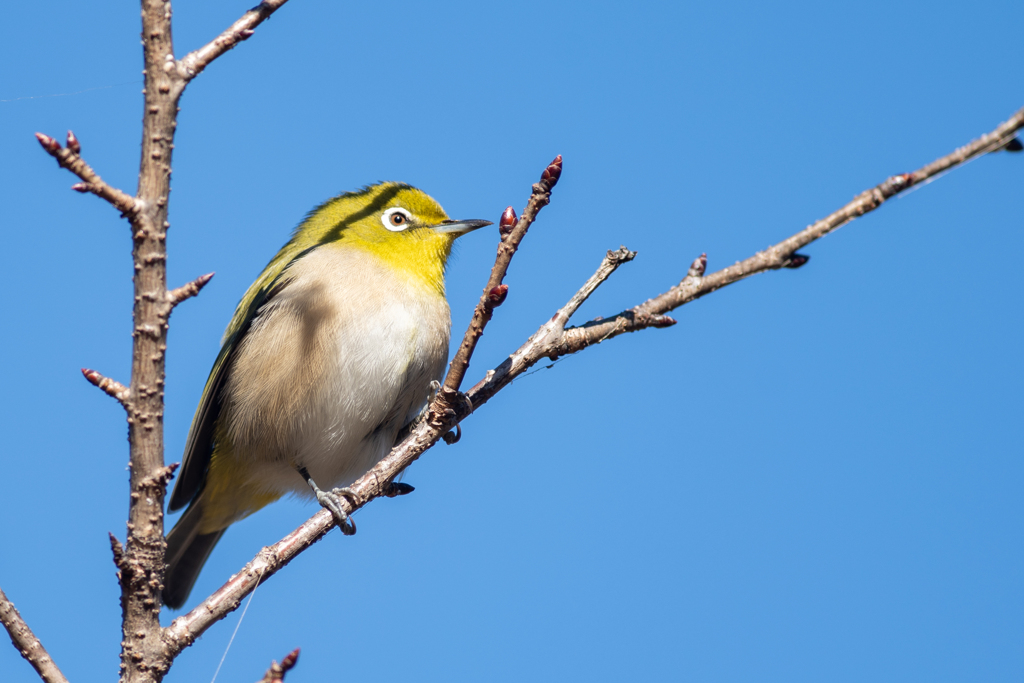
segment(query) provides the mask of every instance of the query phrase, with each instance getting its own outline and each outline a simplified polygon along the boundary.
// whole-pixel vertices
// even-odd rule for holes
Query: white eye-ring
[[[400,207],[395,207],[385,210],[381,217],[381,220],[385,228],[391,231],[401,231],[409,227],[412,217],[409,211]]]

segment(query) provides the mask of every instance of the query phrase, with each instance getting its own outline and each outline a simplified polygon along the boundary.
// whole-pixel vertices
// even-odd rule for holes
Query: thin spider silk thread
[[[97,90],[108,89],[133,84],[141,83],[144,81],[138,80],[128,82],[110,85],[95,87],[69,93],[61,93],[44,95],[19,97],[10,99],[1,99],[0,103],[7,103],[24,100],[29,100],[76,95]]]
[[[237,634],[241,624],[251,603],[257,589],[260,584],[264,572],[266,568],[265,566],[260,574],[240,617],[233,632],[211,681],[211,683],[215,683],[223,664]]]

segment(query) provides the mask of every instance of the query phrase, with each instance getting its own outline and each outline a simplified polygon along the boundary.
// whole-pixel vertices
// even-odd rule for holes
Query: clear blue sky
[[[749,279],[678,311],[678,326],[619,338],[518,381],[466,422],[461,444],[436,447],[407,473],[414,495],[374,503],[358,514],[359,535],[333,533],[258,590],[218,680],[251,681],[292,648],[303,648],[291,680],[484,681],[560,680],[803,681],[1014,680],[1024,668],[1024,583],[1020,272],[1024,155],[988,155],[808,247],[809,266]],[[192,84],[183,98],[174,164],[169,267],[172,285],[216,270],[208,289],[176,311],[171,323],[166,416],[168,461],[179,460],[195,405],[236,301],[308,209],[331,195],[379,180],[406,180],[435,196],[454,217],[497,219],[506,204],[522,209],[531,184],[555,153],[566,157],[563,178],[510,270],[510,294],[484,338],[468,379],[497,364],[573,293],[609,249],[623,244],[640,252],[583,309],[582,318],[615,313],[675,284],[702,251],[716,270],[796,231],[892,174],[912,170],[989,130],[1024,104],[1022,3],[705,3],[360,3],[295,0]],[[0,28],[0,214],[5,251],[0,529],[0,583],[72,681],[109,681],[116,677],[120,610],[106,533],[124,536],[127,448],[122,410],[79,376],[83,365],[127,381],[130,361],[130,238],[127,225],[103,201],[68,191],[75,179],[40,150],[31,133],[78,133],[86,157],[107,181],[133,192],[138,164],[142,69],[136,5],[40,1],[5,5]],[[208,563],[191,604],[316,510],[311,504],[285,500],[232,527]],[[448,274],[455,329],[461,335],[494,257],[494,229],[466,236]],[[211,39],[252,3],[176,1],[174,37],[179,56]],[[181,656],[167,681],[209,681],[238,618],[231,616]],[[14,649],[0,642],[0,673],[7,682],[36,680]]]

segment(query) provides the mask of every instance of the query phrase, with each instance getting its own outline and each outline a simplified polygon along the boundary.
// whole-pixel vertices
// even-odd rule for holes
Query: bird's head
[[[429,285],[443,290],[443,272],[454,240],[461,235],[492,223],[485,220],[451,220],[439,204],[427,194],[406,184],[387,182],[367,187],[360,191],[340,195],[315,208],[297,228],[290,246],[300,250],[332,244],[345,249],[360,249],[379,258],[398,272],[422,280]]]

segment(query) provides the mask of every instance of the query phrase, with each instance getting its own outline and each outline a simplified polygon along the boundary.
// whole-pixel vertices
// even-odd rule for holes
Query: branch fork
[[[41,133],[36,133],[35,136],[44,150],[56,160],[60,167],[67,169],[79,177],[83,182],[72,185],[72,189],[83,193],[87,192],[92,193],[105,200],[126,216],[133,216],[138,212],[140,207],[136,199],[107,184],[80,156],[81,146],[72,131],[68,131],[67,148],[62,148],[57,140]]]

